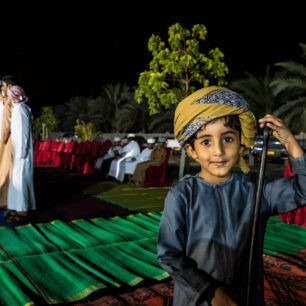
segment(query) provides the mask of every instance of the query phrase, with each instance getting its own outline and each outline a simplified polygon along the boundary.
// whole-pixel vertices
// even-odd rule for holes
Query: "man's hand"
[[[260,127],[263,128],[265,123],[272,131],[273,136],[275,136],[279,141],[283,143],[289,155],[295,158],[298,157],[302,157],[304,156],[304,152],[292,133],[285,125],[282,120],[276,117],[269,114],[268,114],[263,118],[259,119]]]
[[[225,290],[223,287],[219,287],[215,289],[213,299],[212,297],[211,304],[214,306],[238,306],[238,305],[229,295]]]

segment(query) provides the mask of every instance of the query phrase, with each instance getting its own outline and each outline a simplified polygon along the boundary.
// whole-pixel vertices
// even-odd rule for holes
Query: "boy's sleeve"
[[[165,202],[165,207],[162,216],[159,228],[158,243],[158,254],[157,258],[163,269],[169,273],[176,283],[185,293],[190,300],[192,305],[196,305],[199,300],[205,295],[212,286],[216,285],[214,280],[204,271],[197,268],[197,263],[192,259],[185,256],[186,242],[187,242],[186,231],[187,224],[186,220],[188,220],[187,207],[183,200],[175,196],[174,192],[170,191],[167,196]]]
[[[296,158],[289,157],[289,159],[291,170],[295,175],[293,176],[283,178],[272,181],[266,184],[264,190],[264,195],[268,202],[270,211],[271,211],[272,215],[277,215],[285,213],[306,205],[306,154],[302,157]]]

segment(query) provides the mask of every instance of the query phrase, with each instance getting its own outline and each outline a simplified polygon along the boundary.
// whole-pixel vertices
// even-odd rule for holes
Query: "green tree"
[[[167,133],[165,132],[173,133],[173,127],[174,119],[175,107],[173,106],[168,109],[167,110],[155,115],[151,116],[151,120],[149,126],[149,128],[150,132],[159,133]]]
[[[117,133],[121,131],[121,125],[120,113],[123,105],[128,102],[131,96],[129,85],[123,84],[118,84],[114,85],[108,84],[103,87],[101,94],[101,98],[97,99],[90,104],[90,113],[93,120],[97,123],[103,124],[107,131]]]
[[[82,120],[77,120],[77,125],[75,125],[75,129],[76,135],[80,137],[82,140],[83,141],[93,141],[99,136],[100,132],[101,131],[98,131],[96,127],[92,122],[88,122],[87,124]]]
[[[122,107],[119,112],[119,118],[121,130],[123,132],[129,132],[129,131],[146,133],[149,132],[149,127],[151,119],[149,112],[147,100],[139,104],[134,97],[134,92],[130,92],[130,97],[126,103]]]
[[[257,118],[261,118],[267,114],[274,114],[279,107],[281,100],[280,95],[275,96],[270,85],[274,78],[273,74],[272,77],[270,71],[270,66],[267,66],[265,75],[262,77],[258,77],[250,73],[246,72],[244,77],[240,79],[235,80],[231,83],[229,87],[243,96],[247,100],[251,107],[251,109]]]
[[[65,131],[73,131],[77,119],[87,122],[91,119],[88,112],[88,102],[89,98],[80,96],[77,96],[72,98],[68,101],[63,104],[65,105],[60,105],[56,106],[56,115],[60,124],[61,129]]]
[[[217,48],[212,49],[205,54],[201,52],[202,43],[206,40],[207,31],[205,26],[200,24],[194,25],[191,31],[182,27],[179,22],[169,27],[168,36],[168,46],[161,40],[160,36],[153,34],[150,38],[148,44],[148,49],[152,54],[152,59],[149,65],[149,70],[140,73],[138,81],[138,87],[135,93],[135,97],[138,103],[142,103],[143,97],[147,97],[150,113],[152,115],[160,112],[164,109],[167,109],[176,104],[185,97],[200,87],[208,87],[212,81],[220,86],[226,84],[226,76],[228,73],[227,65],[223,62],[224,54]]]
[[[58,122],[56,118],[52,107],[51,106],[47,106],[42,108],[41,115],[32,121],[32,128],[34,132],[36,132],[40,133],[42,141],[48,139],[49,135],[49,133],[56,130],[58,125]]]
[[[274,64],[281,69],[277,74],[275,80],[271,84],[275,96],[281,94],[285,96],[286,102],[281,105],[274,115],[280,116],[288,127],[296,134],[306,131],[306,57],[306,44],[301,43],[298,45],[302,48],[301,62],[287,61]]]

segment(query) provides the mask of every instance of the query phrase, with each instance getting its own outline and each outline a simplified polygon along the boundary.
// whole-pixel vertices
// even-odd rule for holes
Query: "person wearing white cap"
[[[116,157],[111,163],[110,169],[108,174],[107,177],[110,176],[121,182],[123,182],[125,177],[126,169],[131,161],[132,163],[132,158],[136,158],[140,153],[140,148],[138,144],[135,140],[135,135],[133,134],[128,134],[127,139],[127,143],[123,148],[121,154]]]
[[[151,153],[153,149],[154,145],[156,141],[154,138],[149,138],[147,141],[147,147],[144,149],[142,151],[137,157],[134,157],[130,160],[132,161],[128,163],[127,162],[125,172],[128,176],[129,181],[131,180],[131,176],[133,175],[136,168],[137,164],[150,160]]]
[[[150,166],[154,166],[157,167],[161,166],[166,158],[167,152],[165,148],[166,138],[162,137],[159,137],[156,145],[151,153],[150,160],[143,162],[137,164],[136,168],[132,177],[131,180],[135,185],[141,187],[144,185],[146,178],[146,171]]]
[[[102,166],[104,161],[108,159],[115,158],[115,156],[119,154],[119,155],[122,154],[123,149],[120,144],[121,144],[121,140],[120,137],[114,137],[112,146],[103,157],[98,158],[96,162],[95,168],[99,170],[101,170]]]

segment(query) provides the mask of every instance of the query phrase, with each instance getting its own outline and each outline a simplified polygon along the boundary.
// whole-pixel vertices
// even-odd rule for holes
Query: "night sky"
[[[195,24],[204,24],[208,30],[206,51],[217,46],[225,53],[225,60],[230,70],[228,81],[243,77],[245,71],[259,76],[265,74],[266,66],[285,60],[300,60],[301,50],[298,43],[306,43],[306,20],[302,7],[287,4],[282,7],[278,2],[270,9],[247,2],[246,6],[222,6],[220,2],[213,3],[202,1],[201,7],[185,3],[179,7],[178,3],[167,9],[152,2],[147,2],[141,6],[122,5],[118,2],[104,8],[90,6],[72,7],[64,11],[62,7],[44,7],[39,13],[16,19],[4,28],[8,35],[3,35],[0,50],[2,61],[0,71],[2,75],[13,74],[29,96],[29,104],[32,108],[34,115],[38,116],[42,106],[60,104],[75,96],[97,96],[105,83],[126,83],[132,86],[137,85],[139,73],[147,69],[151,56],[147,49],[148,40],[152,34],[158,34],[166,41],[169,26],[177,22],[190,29]]]

